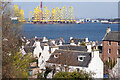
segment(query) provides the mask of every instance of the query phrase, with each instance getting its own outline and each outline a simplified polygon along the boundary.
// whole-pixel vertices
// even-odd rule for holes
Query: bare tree
[[[15,25],[13,21],[11,21],[10,17],[12,17],[13,12],[11,7],[11,3],[9,2],[1,2],[2,6],[1,4],[0,10],[1,8],[2,22],[2,34],[1,32],[2,38],[2,77],[5,78],[21,78],[26,76],[23,76],[28,74],[23,72],[27,72],[26,66],[27,68],[29,60],[28,57],[30,56],[24,56],[26,57],[20,56],[21,54],[19,52],[19,48],[21,47],[22,43],[20,39],[20,38],[22,34],[22,29],[20,27],[21,23],[16,24]]]

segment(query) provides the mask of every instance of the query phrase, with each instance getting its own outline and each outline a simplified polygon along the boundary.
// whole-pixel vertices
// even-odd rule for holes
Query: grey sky
[[[47,6],[50,11],[52,8],[57,8],[55,7],[63,8],[61,7],[66,6],[67,8],[67,9],[72,6],[74,9],[74,15],[78,18],[117,18],[118,16],[118,2],[43,2],[43,6]],[[35,8],[40,5],[40,2],[13,2],[13,4],[17,4],[20,8],[24,10],[25,16],[25,18],[28,18],[29,14],[29,11],[32,11],[33,13],[34,8]]]

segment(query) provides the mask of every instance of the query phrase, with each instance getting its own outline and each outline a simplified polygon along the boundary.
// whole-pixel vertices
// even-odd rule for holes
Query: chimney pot
[[[112,30],[110,29],[112,28],[108,27],[106,32],[108,33]]]

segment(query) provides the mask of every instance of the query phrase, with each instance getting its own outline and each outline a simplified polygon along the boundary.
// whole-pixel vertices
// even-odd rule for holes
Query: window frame
[[[111,49],[108,49],[108,54],[111,54]]]

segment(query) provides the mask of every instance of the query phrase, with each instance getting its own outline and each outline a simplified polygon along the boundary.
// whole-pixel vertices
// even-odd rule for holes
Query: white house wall
[[[93,77],[98,78],[103,78],[103,63],[99,56],[99,51],[93,51],[95,52],[91,54],[93,54],[92,59],[88,66],[88,70],[93,72],[96,73]]]
[[[40,45],[40,42],[39,41],[35,41],[34,45],[32,46],[35,46],[34,53],[33,51],[34,57],[39,57],[39,54],[42,53],[42,49]]]

